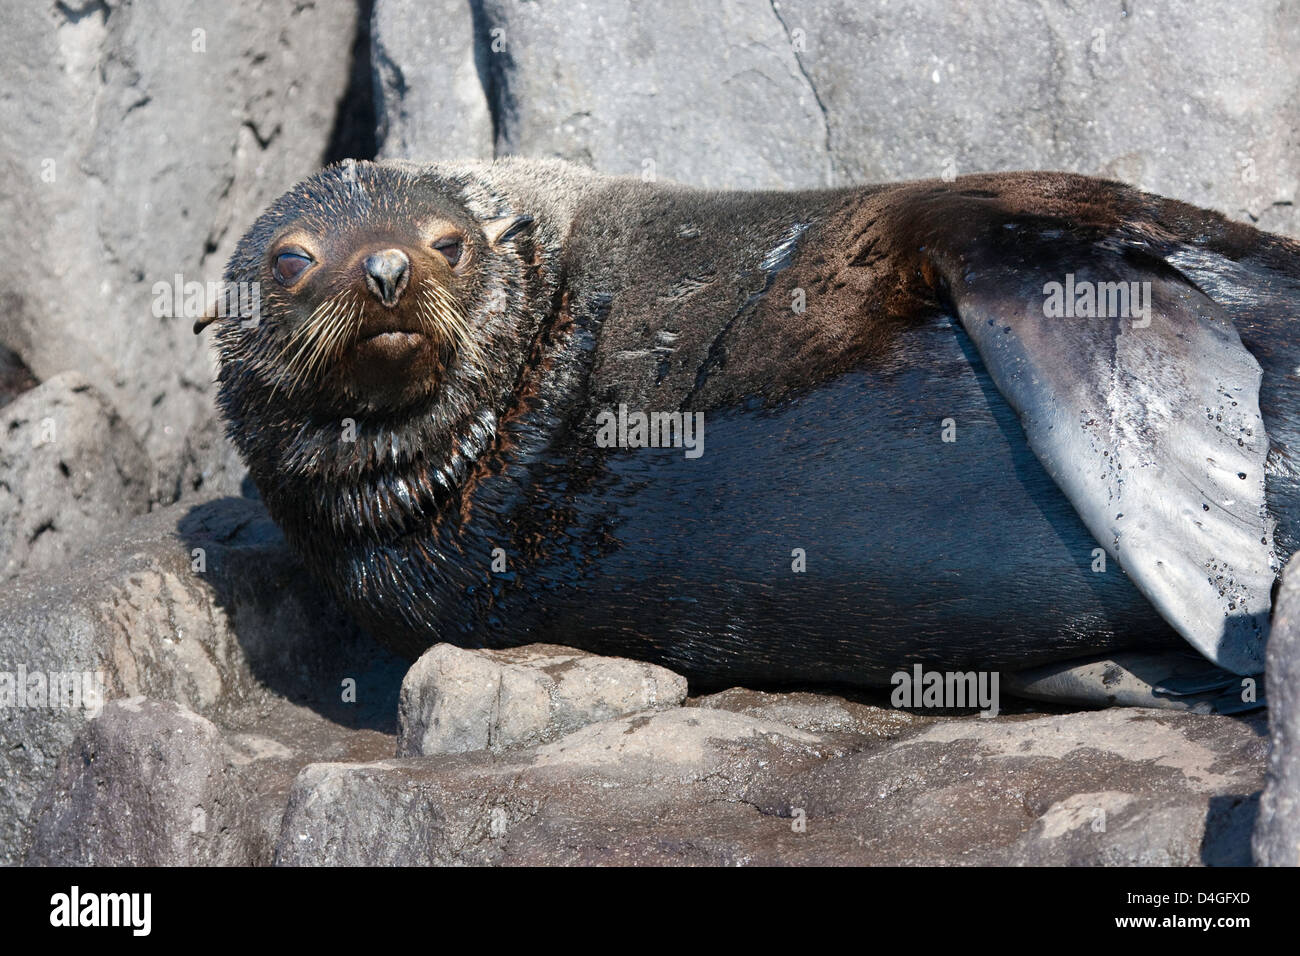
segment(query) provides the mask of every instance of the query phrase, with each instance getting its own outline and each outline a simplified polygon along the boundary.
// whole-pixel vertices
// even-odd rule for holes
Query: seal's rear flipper
[[[1161,653],[1130,652],[1052,664],[1002,676],[1002,685],[1007,692],[1019,697],[1054,703],[1101,707],[1119,705],[1225,714],[1241,713],[1266,706],[1263,681],[1230,673],[1192,654],[1174,651]]]
[[[1261,672],[1275,566],[1272,522],[1265,501],[1265,460],[1269,446],[1259,409],[1260,367],[1219,305],[1164,261],[1110,236],[1066,232],[1055,221],[988,217],[948,231],[952,238],[927,250],[960,321],[1000,391],[1020,417],[1032,449],[1092,532],[1164,618],[1211,661],[1240,675]]]

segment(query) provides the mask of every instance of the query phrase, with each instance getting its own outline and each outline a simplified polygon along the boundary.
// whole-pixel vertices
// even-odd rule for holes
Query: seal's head
[[[223,318],[215,328],[221,363],[219,401],[230,432],[269,503],[274,491],[349,479],[384,466],[402,473],[416,454],[442,467],[488,439],[537,328],[537,252],[532,243],[532,221],[465,171],[415,164],[344,162],[302,182],[274,202],[240,240],[226,271],[228,296],[240,284],[257,284],[257,314]]]
[[[239,243],[226,274],[229,282],[258,282],[261,314],[218,333],[222,351],[247,352],[262,379],[291,399],[352,413],[417,407],[434,395],[450,376],[485,377],[492,330],[474,318],[505,311],[506,301],[488,302],[487,297],[507,290],[493,287],[489,273],[502,271],[500,246],[515,238],[531,222],[527,216],[503,215],[485,222],[476,218],[460,195],[466,186],[419,167],[349,162],[330,168],[295,187],[270,206]]]

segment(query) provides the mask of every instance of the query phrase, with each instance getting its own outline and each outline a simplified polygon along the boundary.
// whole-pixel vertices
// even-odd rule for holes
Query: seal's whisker
[[[325,300],[291,335],[281,353],[281,358],[291,349],[295,349],[291,358],[286,362],[284,379],[288,381],[287,394],[292,395],[300,385],[324,369],[328,358],[337,356],[332,344],[339,333],[346,332],[353,319],[351,313],[356,311],[351,307],[356,298],[350,291],[344,290]],[[339,321],[345,309],[350,309],[347,321]]]
[[[434,333],[453,343],[467,368],[481,378],[485,376],[487,364],[485,356],[477,342],[460,301],[440,283],[430,279],[423,282],[421,302],[428,305],[427,317],[432,324]]]
[[[333,352],[332,341],[341,325],[340,318],[343,314],[343,308],[340,304],[340,308],[332,312],[329,324],[323,324],[312,341],[310,348],[305,354],[295,379],[295,388],[316,377],[322,372]]]
[[[342,312],[342,318],[332,323],[318,349],[318,362],[313,362],[313,368],[308,368],[311,374],[322,372],[326,366],[342,358],[350,344],[355,340],[359,325],[358,321],[363,311],[362,305],[353,294],[347,299],[346,312]]]
[[[286,372],[289,382],[289,395],[295,391],[302,375],[302,370],[314,347],[324,324],[336,310],[333,306],[321,317],[313,320],[305,326],[296,350],[291,359],[286,364]]]
[[[319,317],[333,302],[333,297],[322,302],[305,320],[293,329],[287,337],[284,345],[274,359],[277,364],[283,361],[292,349],[299,344],[301,339],[310,332]]]

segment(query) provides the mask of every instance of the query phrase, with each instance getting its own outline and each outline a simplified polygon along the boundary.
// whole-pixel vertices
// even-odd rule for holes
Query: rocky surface
[[[21,94],[0,96],[0,218],[0,342],[15,352],[40,380],[77,369],[102,390],[143,443],[157,471],[153,495],[164,502],[207,481],[212,488],[238,488],[240,469],[220,438],[211,397],[212,365],[205,342],[192,335],[193,318],[155,314],[155,283],[217,281],[235,242],[264,205],[327,158],[339,105],[347,91],[358,8],[354,0],[250,0],[218,5],[160,0],[102,0],[84,3],[15,3],[0,9],[0,56],[7,87]]]
[[[85,556],[57,574],[20,577],[0,604],[0,674],[90,672],[104,689],[102,714],[88,694],[78,706],[0,706],[0,848],[5,862],[96,863],[880,863],[1240,864],[1247,862],[1269,743],[1265,719],[1126,709],[1049,714],[1021,706],[994,718],[894,711],[882,695],[851,699],[823,692],[766,693],[738,688],[684,701],[685,681],[658,667],[544,646],[495,651],[435,647],[411,668],[361,637],[313,588],[256,501],[222,499],[163,509],[133,522],[117,549]]]
[[[612,173],[658,176],[696,185],[745,188],[791,188],[930,177],[1009,169],[1060,169],[1113,177],[1285,233],[1298,234],[1300,70],[1292,51],[1300,33],[1300,9],[1263,0],[1233,4],[1211,18],[1192,0],[1168,0],[1140,5],[1019,1],[990,5],[908,0],[882,5],[842,0],[727,0],[721,4],[644,6],[594,1],[568,4],[486,0],[470,4],[377,0],[378,42],[385,53],[378,94],[391,118],[384,152],[420,159],[505,153],[561,156]],[[403,25],[418,37],[433,18],[446,25],[439,41],[404,37]],[[485,140],[481,96],[492,119],[490,146]],[[477,68],[471,73],[465,45],[474,36]],[[443,94],[425,110],[432,89]]]
[[[713,707],[680,708],[598,722],[548,744],[498,760],[487,754],[309,766],[299,776],[290,797],[275,859],[282,864],[554,864],[558,863],[749,864],[1082,863],[1114,865],[1248,864],[1249,836],[1266,744],[1261,721],[1121,711],[1028,718],[954,718],[897,720],[891,712],[867,708],[865,725],[820,734],[742,711]],[[840,703],[767,701],[747,691],[746,710],[763,703],[776,712],[818,723]]]
[[[246,864],[254,861],[251,848],[225,834],[245,835],[250,831],[239,818],[243,805],[224,760],[221,732],[212,722],[175,704],[137,697],[111,702],[60,761],[56,775],[37,814],[28,862],[38,864],[79,863],[89,865]]]
[[[1266,786],[1260,799],[1259,818],[1254,833],[1254,854],[1256,862],[1263,865],[1300,866],[1300,565],[1293,560],[1288,566],[1275,601],[1275,611],[1267,654],[1266,690],[1269,701],[1269,721],[1271,740]]]
[[[489,111],[489,54],[492,38],[485,35],[480,44],[471,3],[466,0],[419,0],[415,2],[377,3],[372,18],[371,51],[380,153],[386,157],[449,157],[489,159],[494,155],[493,118]]]
[[[0,600],[0,675],[42,675],[46,683],[56,675],[92,675],[109,700],[139,696],[180,705],[234,733],[253,736],[236,749],[254,755],[261,752],[257,740],[284,726],[283,736],[307,754],[361,754],[366,760],[394,753],[398,686],[407,666],[359,634],[343,614],[310,583],[259,502],[230,498],[162,509],[135,521],[117,540],[54,572],[24,575],[7,585]],[[6,700],[0,708],[0,864],[22,859],[33,807],[76,737],[86,731],[91,710],[29,699],[25,707]],[[290,754],[285,789],[304,759]]]
[[[78,373],[68,371],[24,393],[0,410],[0,551],[0,581],[12,578],[23,570],[50,568],[97,542],[100,535],[149,510],[152,469],[143,447],[102,394]]]

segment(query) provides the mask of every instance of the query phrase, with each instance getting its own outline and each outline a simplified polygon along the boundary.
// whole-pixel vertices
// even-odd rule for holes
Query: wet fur
[[[456,351],[434,399],[418,409],[369,408],[327,386],[275,394],[288,371],[275,296],[265,296],[262,330],[220,325],[220,408],[272,514],[315,572],[379,639],[412,656],[438,640],[501,646],[543,639],[662,661],[705,683],[823,680],[873,684],[915,661],[938,667],[1017,667],[1126,647],[1174,644],[1174,636],[1117,569],[1101,579],[1086,567],[1092,538],[1026,446],[1023,434],[955,323],[947,288],[965,249],[1012,220],[1075,244],[1118,246],[1203,289],[1227,309],[1265,370],[1262,404],[1274,450],[1268,478],[1281,551],[1295,549],[1295,351],[1289,323],[1300,304],[1300,246],[1202,210],[1104,181],[1066,174],[1020,173],[814,192],[718,193],[592,175],[565,164],[511,161],[488,165],[356,165],[365,199],[343,187],[337,168],[287,194],[241,240],[227,278],[257,276],[270,234],[291,217],[325,229],[341,216],[403,216],[403,196],[430,194],[469,226],[506,214],[528,212],[536,224],[488,261],[463,302],[488,377]],[[594,447],[594,413],[620,403],[640,409],[708,411],[706,458],[685,463],[679,450],[607,451]],[[939,420],[955,413],[969,430],[953,461],[935,441]],[[790,574],[790,549],[809,549],[809,574]],[[356,419],[357,442],[339,441],[341,418]],[[507,574],[490,572],[496,547],[507,553]],[[504,291],[506,310],[493,316],[484,303]],[[795,289],[807,293],[807,312],[791,312]]]

